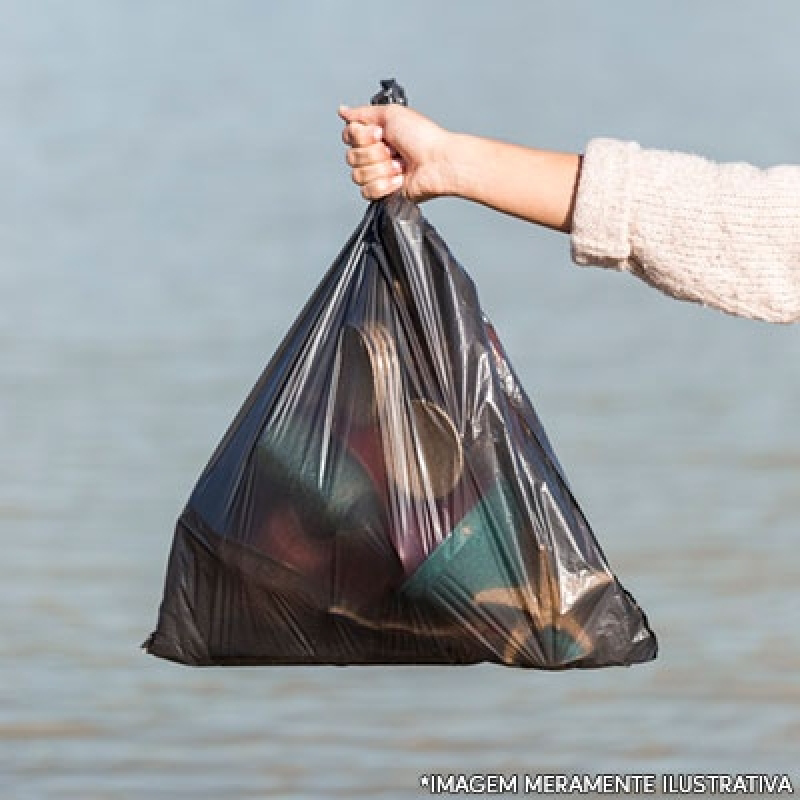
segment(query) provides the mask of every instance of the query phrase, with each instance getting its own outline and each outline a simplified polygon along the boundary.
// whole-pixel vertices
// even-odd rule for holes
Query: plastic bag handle
[[[380,81],[382,89],[371,98],[371,105],[378,105],[399,104],[404,106],[408,105],[406,93],[402,86],[394,79],[385,79]]]
[[[407,106],[408,104],[407,97],[404,89],[394,78],[380,80],[381,90],[371,98],[371,105],[384,105],[397,104]],[[386,198],[382,198],[371,202],[371,207],[375,207],[383,204]]]

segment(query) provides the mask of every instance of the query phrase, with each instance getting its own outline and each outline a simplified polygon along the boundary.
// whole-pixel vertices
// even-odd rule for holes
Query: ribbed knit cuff
[[[571,242],[572,258],[576,264],[625,269],[631,253],[631,225],[633,161],[640,149],[637,143],[600,138],[589,141],[584,155],[574,209]]]

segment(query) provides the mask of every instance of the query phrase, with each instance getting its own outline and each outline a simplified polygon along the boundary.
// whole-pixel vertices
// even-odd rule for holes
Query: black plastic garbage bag
[[[657,643],[640,608],[615,578],[571,492],[551,446],[493,328],[481,310],[474,284],[415,206],[398,194],[373,204],[280,346],[203,472],[177,524],[157,628],[144,647],[156,656],[192,665],[427,663],[463,664],[487,661],[516,666],[553,669],[631,664],[655,658]]]

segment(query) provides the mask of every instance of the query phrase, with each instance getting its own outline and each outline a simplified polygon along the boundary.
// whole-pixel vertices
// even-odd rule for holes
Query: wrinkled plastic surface
[[[364,219],[300,315],[208,464],[177,524],[157,630],[145,645],[150,654],[193,665],[234,664],[496,663],[548,669],[630,664],[655,658],[656,641],[641,610],[615,578],[571,492],[551,446],[493,328],[481,310],[474,284],[415,206],[398,194],[369,206]]]
[[[177,525],[157,630],[145,645],[155,655],[189,664],[259,664],[472,663],[482,661],[537,668],[593,667],[653,659],[657,643],[640,608],[616,580],[570,490],[543,429],[480,305],[473,283],[414,205],[398,194],[373,205],[283,342],[202,474]]]

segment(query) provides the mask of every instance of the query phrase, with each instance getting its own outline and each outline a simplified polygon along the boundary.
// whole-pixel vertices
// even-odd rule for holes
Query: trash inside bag
[[[415,205],[398,193],[373,204],[280,346],[203,472],[176,526],[157,628],[144,646],[153,655],[191,665],[386,664],[465,664],[483,662],[542,669],[626,665],[655,658],[657,645],[643,612],[616,579],[571,492],[555,454],[489,320],[482,312],[474,284]]]

